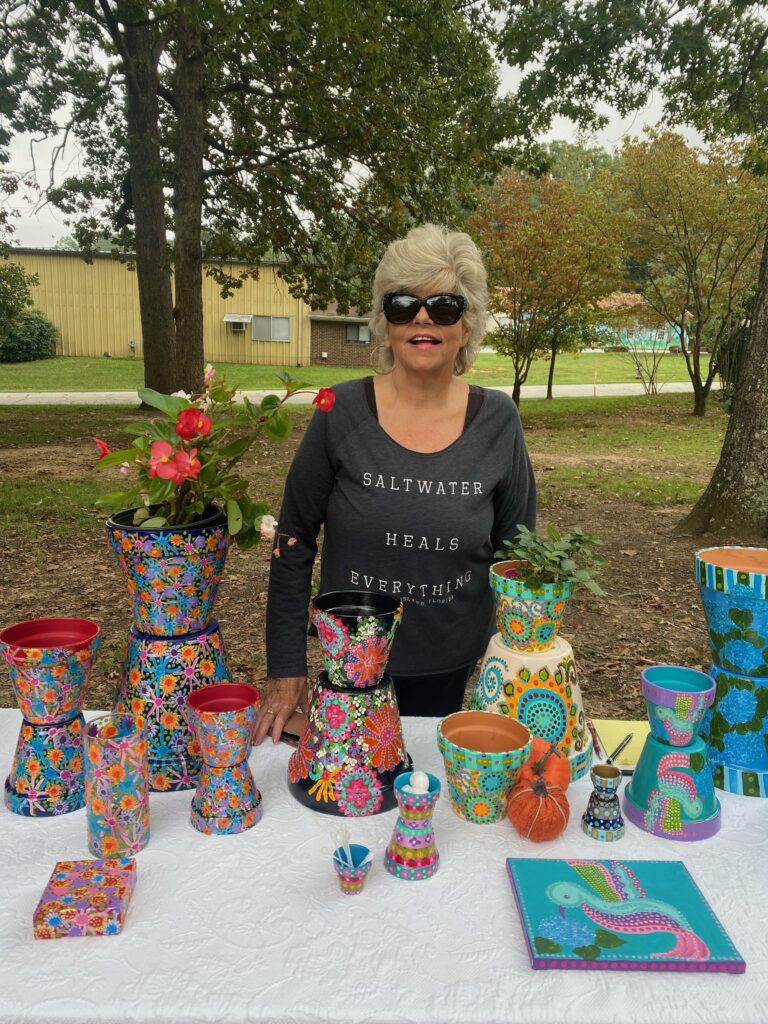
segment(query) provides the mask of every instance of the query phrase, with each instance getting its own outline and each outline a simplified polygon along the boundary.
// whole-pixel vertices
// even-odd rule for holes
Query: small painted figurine
[[[600,841],[615,842],[623,836],[625,827],[618,796],[618,790],[622,779],[620,770],[615,765],[599,764],[592,767],[590,774],[594,789],[582,818],[582,830],[589,836]]]

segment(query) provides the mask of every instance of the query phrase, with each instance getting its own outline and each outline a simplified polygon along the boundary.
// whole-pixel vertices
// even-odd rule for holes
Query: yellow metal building
[[[14,248],[9,257],[39,278],[39,284],[31,290],[34,303],[56,326],[60,332],[59,355],[71,356],[143,357],[136,273],[108,254],[95,255],[93,263],[88,265],[77,252]],[[310,363],[310,330],[309,309],[303,301],[292,297],[275,264],[263,264],[256,279],[248,277],[230,298],[222,299],[219,287],[212,278],[204,275],[203,304],[205,358],[212,361],[266,365],[298,366]],[[227,263],[234,279],[245,269],[245,264]]]

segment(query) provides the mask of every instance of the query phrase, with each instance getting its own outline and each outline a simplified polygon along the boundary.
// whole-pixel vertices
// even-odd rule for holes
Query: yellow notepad
[[[604,761],[630,732],[634,735],[628,744],[615,760],[615,764],[620,767],[632,767],[636,765],[649,731],[649,724],[647,720],[639,721],[633,721],[614,719],[598,719],[593,718],[592,722],[603,748],[602,755],[596,756],[595,761]]]

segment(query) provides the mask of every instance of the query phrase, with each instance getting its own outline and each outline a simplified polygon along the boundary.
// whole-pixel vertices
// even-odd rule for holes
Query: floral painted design
[[[50,939],[73,936],[118,934],[121,930],[136,880],[136,862],[131,858],[58,861],[33,915],[33,931],[35,939]]]
[[[147,745],[144,727],[130,715],[106,715],[89,722],[85,731],[85,753],[86,769],[85,790],[89,849],[95,857],[111,857],[137,854],[150,839]]]
[[[320,703],[319,713],[323,721],[328,737],[334,740],[342,740],[348,737],[352,728],[352,723],[348,714],[348,710],[342,697],[332,692],[326,692]]]
[[[205,834],[238,834],[256,825],[261,819],[263,811],[260,793],[256,786],[246,759],[230,767],[212,767],[205,764],[201,771],[197,789],[191,805],[190,820],[196,829]]]
[[[332,684],[342,687],[349,686],[362,689],[377,686],[384,674],[395,632],[402,618],[402,603],[394,609],[377,615],[353,614],[335,615],[314,605],[312,611],[313,620],[320,640],[325,670]]]
[[[387,771],[393,770],[402,760],[404,755],[404,747],[399,716],[392,705],[387,705],[374,710],[366,719],[362,734],[364,743],[369,753],[371,762],[377,769]]]
[[[384,672],[389,655],[390,642],[386,636],[374,636],[367,640],[350,646],[345,662],[345,670],[348,677],[356,687],[362,688],[374,685],[379,682]]]
[[[363,816],[375,813],[380,809],[383,797],[381,784],[375,773],[359,768],[340,773],[335,782],[334,791],[343,814],[350,816]]]
[[[75,650],[71,647],[25,648],[0,642],[0,651],[4,658],[19,707],[25,720],[32,724],[57,723],[73,718],[82,711],[86,687],[101,639],[98,633],[87,644]]]
[[[343,657],[349,645],[349,636],[343,622],[334,616],[315,608],[313,614],[314,623],[318,633],[323,654],[333,659]]]
[[[80,714],[69,722],[52,725],[34,725],[24,721],[19,734],[11,772],[6,781],[4,796],[5,804],[12,812],[29,817],[57,816],[83,807],[85,802],[83,751],[84,715]]]

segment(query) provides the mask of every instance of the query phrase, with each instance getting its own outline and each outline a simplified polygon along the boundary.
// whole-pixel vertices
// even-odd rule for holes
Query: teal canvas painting
[[[746,965],[685,866],[679,861],[642,861],[508,858],[506,863],[534,969],[589,969],[743,973]]]

